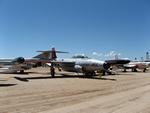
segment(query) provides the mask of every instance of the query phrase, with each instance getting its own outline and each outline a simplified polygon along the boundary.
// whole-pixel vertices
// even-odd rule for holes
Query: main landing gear
[[[55,76],[55,69],[53,65],[53,64],[52,62],[50,69],[50,73],[52,78],[56,77]]]

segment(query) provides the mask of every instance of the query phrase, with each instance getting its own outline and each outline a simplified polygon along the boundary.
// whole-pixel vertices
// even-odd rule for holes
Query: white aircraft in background
[[[46,57],[50,60],[50,62],[46,64],[49,65],[51,68],[51,74],[53,78],[55,75],[55,69],[54,67],[55,65],[61,67],[62,69],[62,70],[70,72],[80,72],[84,74],[84,75],[90,77],[88,76],[92,76],[95,75],[95,71],[103,70],[101,71],[103,71],[103,75],[105,75],[105,73],[109,73],[110,75],[111,71],[110,73],[109,69],[111,65],[124,64],[128,63],[131,61],[122,59],[107,61],[102,61],[94,59],[88,58],[88,57],[83,55],[79,55],[73,56],[74,57],[68,59],[56,60],[57,56],[56,55],[55,47],[54,49],[53,47],[51,51],[38,51],[43,53],[40,54],[41,59],[44,53],[45,54],[49,54],[50,57]],[[46,58],[45,56],[43,57]]]
[[[126,72],[126,69],[130,69],[134,72],[137,72],[138,69],[144,71],[142,72],[146,72],[147,68],[149,68],[150,64],[150,62],[140,61],[133,61],[129,63],[124,65],[124,72]]]
[[[25,59],[22,57],[17,57],[19,58],[11,59],[0,59],[0,73],[17,73],[18,72],[22,73],[25,71],[23,70],[29,69],[27,65],[28,64],[23,63],[25,62]]]
[[[124,69],[123,73],[124,71],[125,73],[127,69],[131,69],[133,73],[134,72],[137,72],[138,70],[142,70],[144,73],[147,69],[148,68],[150,67],[150,62],[148,61],[143,61],[133,60],[135,61],[130,61],[130,62],[123,65],[119,65],[115,65],[115,68],[117,66],[118,69]],[[108,62],[112,62],[115,61],[116,62],[115,60],[111,61],[112,60],[108,60]],[[118,57],[118,56],[115,56],[115,58],[117,61]],[[124,58],[127,59],[129,58]]]

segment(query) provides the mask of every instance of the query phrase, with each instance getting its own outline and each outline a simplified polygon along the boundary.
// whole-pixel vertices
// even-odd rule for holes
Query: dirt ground
[[[96,77],[94,78],[85,78],[79,75],[71,73],[66,73],[63,75],[58,74],[56,78],[51,78],[49,75],[49,69],[37,68],[38,69],[33,69],[29,71],[30,72],[22,75],[18,74],[0,74],[0,113],[150,113],[150,73],[141,73],[143,72],[135,73],[130,72],[122,73],[121,71],[119,75],[103,76],[101,79]]]

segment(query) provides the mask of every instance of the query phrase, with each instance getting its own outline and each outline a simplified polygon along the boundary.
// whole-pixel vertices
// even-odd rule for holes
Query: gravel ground
[[[105,76],[101,78],[85,78],[79,75],[72,73],[65,73],[65,76],[58,74],[56,78],[51,78],[49,75],[49,69],[45,68],[36,68],[38,69],[33,69],[22,75],[18,74],[0,74],[0,113],[150,113],[150,73],[141,73],[143,72],[135,73],[130,72],[124,73],[120,73],[119,75]]]

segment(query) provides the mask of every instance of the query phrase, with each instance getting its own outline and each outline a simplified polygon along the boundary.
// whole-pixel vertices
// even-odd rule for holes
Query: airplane
[[[65,71],[72,72],[83,73],[85,76],[90,77],[94,75],[95,75],[96,70],[97,71],[101,71],[100,70],[104,73],[102,74],[105,75],[105,73],[111,74],[111,71],[109,69],[111,65],[121,64],[125,64],[130,62],[130,60],[116,60],[106,61],[102,61],[95,59],[90,58],[84,55],[76,55],[71,58],[66,59],[56,60],[57,56],[56,55],[55,47],[54,49],[53,47],[51,51],[38,51],[43,53],[40,54],[41,59],[43,56],[48,59],[49,58],[50,62],[49,63],[45,63],[49,66],[50,66],[51,74],[52,77],[55,77],[55,68],[53,67],[57,66],[63,68],[61,69]],[[47,57],[46,57],[43,55],[41,54],[47,54]],[[48,57],[49,55],[50,57]]]
[[[150,66],[150,62],[140,61],[133,61],[129,63],[124,65],[123,68],[124,66],[124,71],[125,73],[127,69],[131,69],[133,73],[134,72],[137,72],[138,69],[144,71],[142,72],[146,72],[147,68]]]
[[[0,73],[17,73],[18,72],[23,73],[24,71],[25,70],[30,68],[26,65],[28,64],[23,63],[25,62],[25,59],[22,57],[17,57],[19,58],[11,59],[0,59]]]
[[[51,60],[46,58],[49,57],[50,57],[47,53],[48,52],[43,52],[43,54],[36,55],[35,57],[31,58],[27,58],[19,57],[12,59],[0,59],[0,73],[19,73],[17,72],[22,73],[24,73],[24,70],[27,70],[32,68],[33,67],[41,66],[43,64],[49,63],[50,61]],[[57,53],[66,53],[68,52],[54,51]],[[51,57],[55,57],[56,56],[51,56]],[[39,51],[38,51],[36,52],[41,52]],[[50,53],[52,52],[50,51],[49,51]],[[53,54],[51,55],[56,55],[54,54]]]
[[[133,61],[127,62],[129,63],[123,63],[126,62],[121,60],[123,59],[119,60],[121,59],[117,60],[118,58],[117,54],[115,57],[115,60],[108,60],[108,62],[112,62],[116,61],[115,62],[120,64],[118,65],[114,65],[117,66],[118,69],[123,69],[123,72],[126,72],[127,69],[131,69],[133,73],[134,72],[137,72],[139,70],[143,70],[141,71],[146,72],[147,68],[150,67],[150,62],[148,61],[139,61],[136,59]],[[129,58],[124,58],[127,59]],[[122,61],[122,65],[121,63]]]

